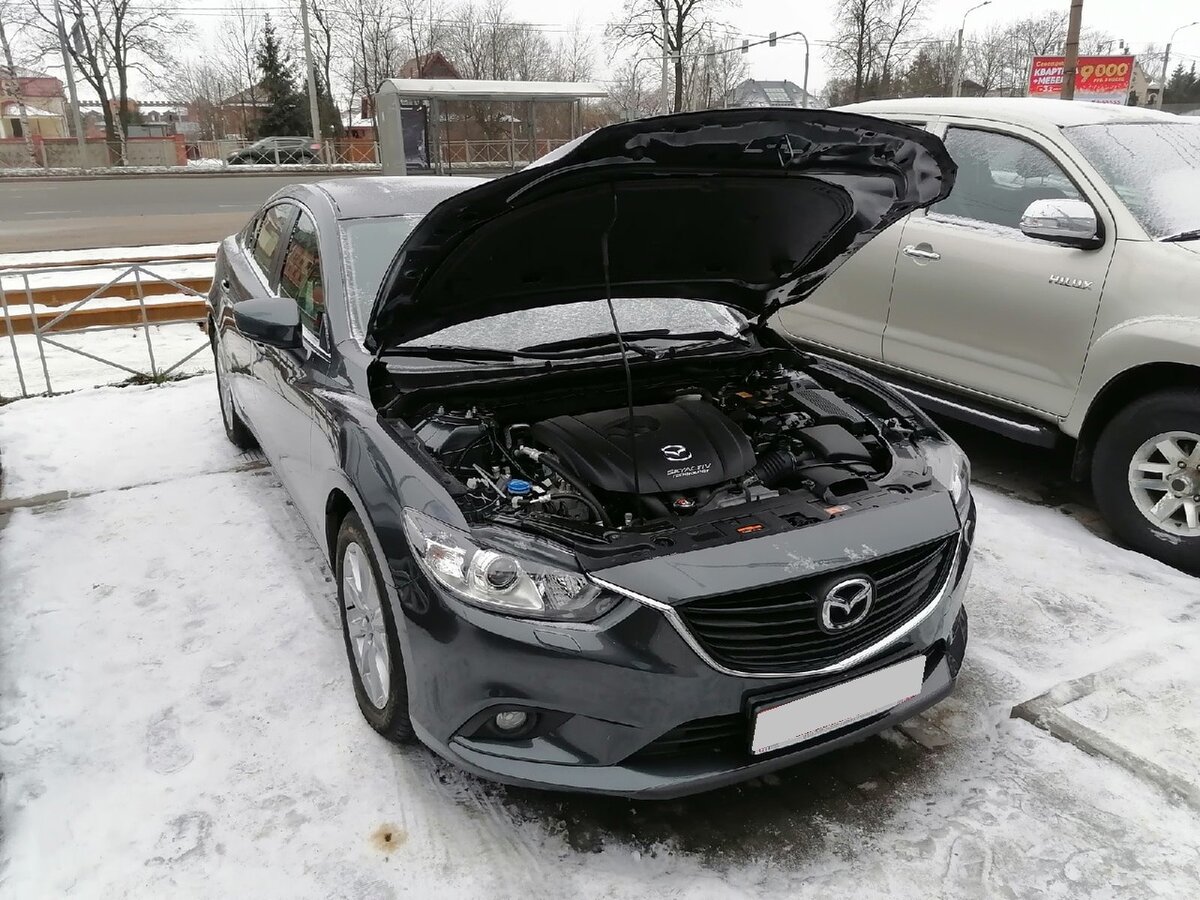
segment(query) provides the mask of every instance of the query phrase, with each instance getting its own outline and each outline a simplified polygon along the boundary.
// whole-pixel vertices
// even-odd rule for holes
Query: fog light
[[[493,721],[495,729],[501,732],[514,732],[524,728],[529,718],[527,712],[516,710],[497,713]]]

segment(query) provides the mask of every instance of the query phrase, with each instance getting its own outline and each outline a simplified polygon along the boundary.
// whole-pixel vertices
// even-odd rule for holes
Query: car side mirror
[[[1085,249],[1093,249],[1102,243],[1096,213],[1086,201],[1075,199],[1043,199],[1032,202],[1021,217],[1020,229],[1024,235],[1037,239],[1054,242]]]
[[[254,342],[285,349],[299,348],[302,342],[300,313],[296,302],[288,298],[267,297],[246,300],[233,305],[234,322],[239,332]]]

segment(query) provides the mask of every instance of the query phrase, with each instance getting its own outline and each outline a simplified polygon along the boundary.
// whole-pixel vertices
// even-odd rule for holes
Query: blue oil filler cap
[[[532,490],[532,485],[527,481],[519,479],[511,479],[507,482],[506,489],[511,496],[522,496],[530,494]]]

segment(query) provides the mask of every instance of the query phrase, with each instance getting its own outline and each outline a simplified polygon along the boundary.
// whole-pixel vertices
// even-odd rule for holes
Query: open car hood
[[[385,275],[367,326],[367,346],[374,351],[417,339],[456,324],[513,311],[602,298],[678,297],[719,302],[760,320],[810,294],[868,239],[912,211],[945,198],[952,188],[956,167],[939,139],[914,127],[849,113],[794,109],[752,108],[685,113],[618,124],[599,129],[522,170],[454,195],[431,210],[403,243]]]

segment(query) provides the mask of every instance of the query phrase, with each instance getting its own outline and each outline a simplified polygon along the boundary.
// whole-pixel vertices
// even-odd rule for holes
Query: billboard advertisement
[[[1074,99],[1123,104],[1127,103],[1133,71],[1134,56],[1080,56],[1078,60]],[[1033,97],[1056,98],[1060,97],[1063,80],[1064,58],[1060,56],[1038,56],[1033,59],[1030,71],[1028,95]]]

